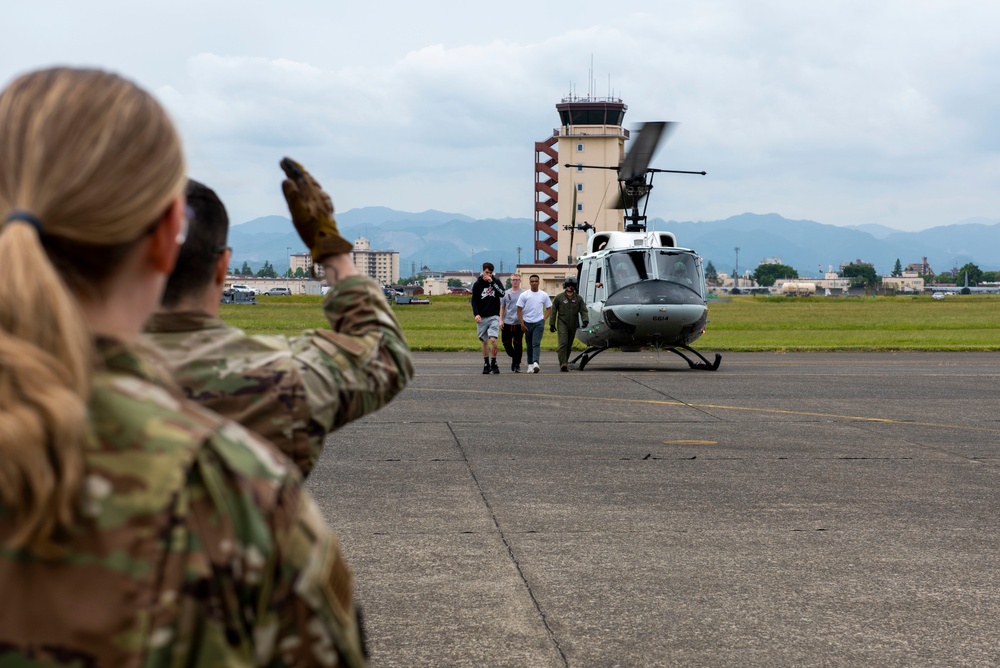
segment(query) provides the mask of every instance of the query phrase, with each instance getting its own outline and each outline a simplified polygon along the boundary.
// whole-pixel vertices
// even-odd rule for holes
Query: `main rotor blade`
[[[628,151],[619,170],[619,179],[628,180],[644,176],[648,167],[659,144],[670,132],[675,124],[670,122],[648,122],[641,125],[634,143]]]

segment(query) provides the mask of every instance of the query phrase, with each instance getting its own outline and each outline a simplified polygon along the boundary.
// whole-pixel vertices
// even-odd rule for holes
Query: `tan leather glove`
[[[353,244],[342,237],[339,232],[334,215],[334,207],[329,196],[312,176],[298,163],[286,157],[281,160],[280,165],[287,177],[282,183],[282,188],[295,228],[302,239],[310,249],[313,261],[318,264],[323,257],[335,254],[347,253],[353,251]]]

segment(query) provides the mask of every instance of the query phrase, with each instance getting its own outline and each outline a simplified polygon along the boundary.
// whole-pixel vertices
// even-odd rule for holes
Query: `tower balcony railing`
[[[561,103],[591,102],[602,103],[623,103],[623,99],[611,96],[605,97],[587,95],[583,96],[571,95],[566,97],[562,98]]]
[[[630,135],[628,130],[619,126],[607,125],[599,125],[581,126],[577,125],[575,131],[570,132],[568,126],[564,126],[553,130],[554,135],[561,137],[600,136],[604,137],[611,136],[620,136],[628,139]]]

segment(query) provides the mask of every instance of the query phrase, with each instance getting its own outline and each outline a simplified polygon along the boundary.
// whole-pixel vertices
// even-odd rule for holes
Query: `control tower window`
[[[576,147],[578,153],[582,153],[584,150],[584,144],[582,143],[578,143]]]
[[[576,189],[578,192],[582,192],[584,188],[583,183],[577,183],[576,185]]]

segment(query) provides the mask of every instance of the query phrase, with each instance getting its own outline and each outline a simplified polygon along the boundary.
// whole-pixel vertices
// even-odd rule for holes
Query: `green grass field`
[[[967,295],[934,300],[927,296],[859,298],[739,296],[710,302],[708,330],[695,345],[702,351],[914,350],[1000,350],[1000,295]],[[467,296],[434,296],[429,304],[393,306],[412,350],[478,351],[479,343]],[[320,309],[320,296],[271,297],[261,296],[258,305],[222,305],[222,317],[228,324],[256,333],[295,335],[305,329],[327,326]],[[556,337],[546,332],[541,347],[550,351],[555,349]]]

